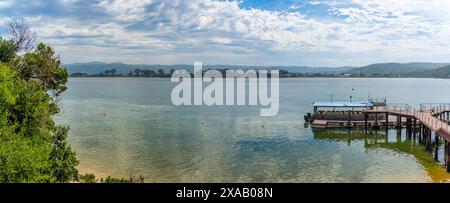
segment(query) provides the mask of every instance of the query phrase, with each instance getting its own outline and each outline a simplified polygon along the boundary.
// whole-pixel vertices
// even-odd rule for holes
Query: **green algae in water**
[[[329,140],[333,142],[346,142],[350,146],[352,142],[364,142],[364,148],[366,152],[373,150],[386,149],[401,154],[413,157],[425,170],[433,182],[441,182],[446,180],[450,180],[450,175],[439,160],[435,160],[434,155],[434,149],[430,151],[426,149],[425,145],[419,143],[418,132],[415,138],[413,134],[408,136],[404,133],[407,130],[391,129],[387,131],[384,129],[377,131],[371,130],[367,132],[363,130],[353,129],[354,130],[334,129],[330,129],[326,130],[314,130],[314,138],[320,140]],[[440,160],[443,161],[443,155],[442,142],[439,142],[439,154],[442,155]],[[395,138],[391,140],[393,136]]]

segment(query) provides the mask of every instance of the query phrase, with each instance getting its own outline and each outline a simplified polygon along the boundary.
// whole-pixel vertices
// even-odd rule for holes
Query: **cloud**
[[[222,44],[230,44],[232,43],[232,39],[228,38],[220,38],[214,37],[213,39],[212,37],[212,41],[213,43]]]
[[[150,15],[152,15],[146,12],[146,6],[148,6],[156,2],[153,0],[135,0],[131,1],[127,0],[102,0],[98,5],[102,8],[109,12],[110,12],[115,15],[115,19],[121,21],[131,21],[138,20]],[[161,4],[164,2],[157,2]]]
[[[0,0],[0,8],[7,8],[12,6],[13,4],[14,3],[10,0]]]
[[[117,61],[140,63],[189,63],[202,59],[206,63],[278,65],[362,65],[375,62],[424,60],[429,61],[447,61],[445,54],[450,51],[450,13],[450,2],[443,0],[376,0],[311,1],[302,4],[292,0],[285,10],[272,10],[242,7],[243,1],[192,0],[107,0],[89,1],[67,0],[55,2],[33,0],[27,4],[23,1],[0,1],[0,19],[21,15],[27,19],[43,40],[53,45],[66,62],[72,62],[96,60]],[[13,8],[3,9],[5,4]]]
[[[293,10],[297,10],[303,7],[300,5],[291,5],[293,6],[289,6],[289,9]]]

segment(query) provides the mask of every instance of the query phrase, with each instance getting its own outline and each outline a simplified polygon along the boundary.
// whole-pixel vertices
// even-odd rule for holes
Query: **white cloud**
[[[155,2],[154,0],[103,0],[99,2],[99,6],[112,13],[117,14],[115,18],[116,19],[122,21],[131,21],[140,19],[150,15],[146,12],[144,7],[151,4]]]
[[[232,39],[228,38],[214,37],[213,36],[212,41],[213,43],[224,44],[230,44],[232,43]]]
[[[41,36],[57,46],[63,55],[75,56],[73,47],[95,47],[98,52],[95,57],[110,58],[114,61],[119,54],[122,60],[124,51],[131,58],[133,48],[137,50],[135,55],[140,56],[151,53],[158,54],[166,60],[173,60],[173,63],[189,63],[199,58],[219,61],[211,63],[225,63],[232,58],[234,61],[255,59],[255,63],[264,62],[275,64],[320,65],[319,58],[308,64],[311,54],[317,53],[327,65],[345,65],[356,65],[342,63],[336,56],[349,57],[366,52],[367,57],[354,63],[371,63],[373,59],[403,61],[419,59],[430,60],[445,60],[439,56],[450,52],[450,13],[450,1],[442,0],[359,0],[337,1],[311,1],[311,5],[325,4],[329,6],[330,15],[336,17],[336,20],[328,20],[302,12],[303,7],[296,7],[295,11],[272,11],[257,9],[242,9],[238,1],[193,0],[173,0],[169,1],[155,0],[103,0],[96,5],[115,19],[111,20],[82,20],[75,18],[60,18],[56,20],[44,16],[32,17],[33,25]],[[288,61],[274,55],[292,56]],[[66,4],[74,4],[76,0],[66,0]],[[305,58],[296,58],[296,55],[309,55]],[[146,57],[139,57],[141,63],[145,63]],[[347,58],[341,60],[347,62],[357,59]],[[265,61],[260,59],[266,57]]]
[[[120,16],[127,16],[136,20],[144,20],[146,15],[145,10],[139,6],[161,3],[158,14],[153,17],[168,20],[162,24],[177,32],[185,33],[197,30],[206,30],[217,35],[224,34],[239,38],[258,40],[272,42],[272,47],[266,47],[270,50],[287,50],[324,51],[332,51],[333,49],[353,51],[359,51],[363,49],[383,48],[387,42],[397,46],[405,37],[409,40],[423,40],[421,36],[410,35],[418,30],[432,31],[437,29],[432,23],[427,21],[424,10],[426,1],[391,1],[387,0],[381,1],[364,1],[356,0],[352,2],[361,6],[361,8],[336,8],[334,13],[347,16],[346,22],[336,23],[323,22],[319,20],[308,18],[303,14],[296,12],[289,13],[268,11],[256,9],[247,10],[239,8],[238,2],[234,1],[229,2],[225,1],[197,0],[199,1],[174,1],[174,3],[164,3],[152,1],[133,1],[127,5],[138,5],[131,10],[126,6],[118,6],[123,9],[113,9]],[[110,2],[108,7],[115,8],[123,2],[120,0]],[[436,1],[429,4],[440,7]],[[367,38],[375,43],[367,44]],[[311,2],[311,4],[318,4],[321,2]],[[362,33],[375,32],[369,35]],[[347,43],[354,44],[351,48]],[[337,3],[327,2],[332,5]],[[418,14],[407,14],[416,12]]]
[[[11,0],[0,0],[0,8],[7,8],[12,6],[13,5],[13,1]]]
[[[298,5],[293,5],[288,7],[290,8],[288,9],[295,10],[302,8],[304,6]]]

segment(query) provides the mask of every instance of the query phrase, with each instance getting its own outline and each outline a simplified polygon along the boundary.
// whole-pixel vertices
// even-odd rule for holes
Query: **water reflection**
[[[366,152],[371,150],[386,149],[398,153],[413,156],[417,162],[424,168],[430,178],[435,182],[439,182],[450,179],[450,174],[446,172],[444,167],[440,161],[439,157],[435,157],[432,152],[433,150],[427,150],[426,146],[420,143],[418,135],[407,130],[395,129],[384,131],[368,131],[360,130],[338,129],[334,129],[332,130],[314,130],[314,139],[321,140],[327,140],[333,142],[345,142],[349,146],[356,142],[363,142],[363,145]],[[442,143],[439,143],[439,149],[438,154],[442,154]]]

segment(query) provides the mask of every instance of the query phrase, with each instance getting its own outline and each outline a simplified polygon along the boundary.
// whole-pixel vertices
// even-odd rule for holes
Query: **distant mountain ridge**
[[[169,65],[158,65],[136,64],[113,63],[91,62],[86,63],[80,63],[68,64],[64,65],[68,70],[70,74],[76,73],[97,74],[106,70],[116,69],[118,73],[126,74],[137,69],[147,69],[156,71],[162,68],[165,72],[169,72],[171,68],[172,69],[178,70],[182,69],[192,71],[193,69],[193,65],[185,65],[181,64]],[[211,69],[238,69],[245,70],[254,69],[256,70],[264,68],[265,69],[273,69],[286,70],[290,72],[309,73],[336,73],[345,72],[350,70],[355,67],[319,67],[297,66],[256,66],[234,65],[204,65],[203,68],[204,70]]]
[[[408,77],[417,77],[436,78],[450,78],[450,65],[448,65],[438,68],[429,70],[412,72],[407,74]]]
[[[234,65],[204,65],[203,70],[212,69],[240,69],[245,71],[251,69],[272,69],[285,70],[292,73],[310,73],[314,74],[319,73],[332,75],[335,74],[349,74],[355,76],[368,77],[372,76],[377,77],[421,77],[444,78],[450,78],[450,63],[434,63],[415,62],[411,63],[381,63],[373,64],[361,67],[352,67],[348,66],[340,67],[320,67],[298,66],[256,66]],[[122,74],[127,74],[131,71],[132,72],[136,69],[157,71],[161,69],[168,73],[171,69],[178,70],[182,69],[186,70],[193,71],[193,65],[176,64],[174,65],[158,65],[136,64],[113,63],[93,62],[86,63],[77,63],[64,65],[68,70],[70,74],[76,73],[97,74],[107,70],[116,69],[117,73]]]
[[[394,74],[403,75],[407,73],[427,71],[428,70],[439,68],[445,66],[450,65],[450,63],[425,63],[416,62],[412,63],[383,63],[373,64],[366,66],[358,68],[355,68],[347,72],[350,73],[354,73],[375,74]]]

